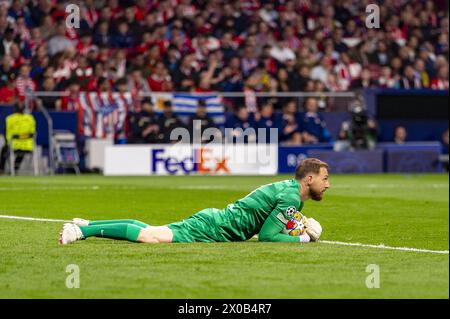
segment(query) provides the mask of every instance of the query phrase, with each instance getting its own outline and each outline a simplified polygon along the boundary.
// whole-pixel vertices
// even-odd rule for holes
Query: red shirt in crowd
[[[14,87],[12,88],[7,87],[9,86],[4,86],[0,88],[0,104],[13,104],[16,95],[16,91]]]

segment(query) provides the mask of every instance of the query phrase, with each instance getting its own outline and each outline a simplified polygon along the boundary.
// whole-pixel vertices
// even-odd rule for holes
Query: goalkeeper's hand
[[[312,242],[313,241],[318,241],[320,237],[322,232],[322,228],[319,222],[312,218],[307,218],[305,221],[305,229],[306,233],[310,236]]]

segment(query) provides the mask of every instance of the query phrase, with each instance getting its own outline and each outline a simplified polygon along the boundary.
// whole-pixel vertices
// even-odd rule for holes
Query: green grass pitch
[[[322,243],[298,244],[248,242],[145,245],[99,238],[93,238],[65,246],[58,245],[58,236],[62,223],[0,219],[0,298],[449,298],[449,254],[440,254],[332,245]],[[0,214],[57,219],[69,219],[76,217],[91,219],[133,218],[155,225],[164,224],[185,218],[206,207],[221,208],[245,195],[258,186],[291,176],[251,177],[129,177],[119,178],[96,176],[59,176],[55,177],[0,177]],[[303,213],[320,221],[324,229],[322,239],[327,240],[435,250],[449,250],[449,184],[448,175],[331,175],[331,187],[321,203],[307,201]],[[77,264],[80,270],[80,289],[66,288],[66,267],[70,264]],[[366,288],[366,267],[371,264],[378,264],[380,272],[380,288]]]

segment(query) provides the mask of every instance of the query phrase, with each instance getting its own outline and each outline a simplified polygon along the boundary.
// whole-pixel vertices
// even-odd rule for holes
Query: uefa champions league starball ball
[[[285,226],[282,231],[282,233],[287,234],[293,236],[299,236],[304,234],[305,230],[305,225],[306,217],[303,216],[300,212],[296,212],[292,218],[290,218]]]

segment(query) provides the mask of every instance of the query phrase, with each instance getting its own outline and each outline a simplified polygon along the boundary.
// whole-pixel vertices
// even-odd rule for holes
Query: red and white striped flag
[[[120,138],[125,138],[127,133],[127,114],[133,103],[131,93],[125,93],[123,94],[115,92],[114,93],[108,92],[82,92],[79,96],[80,106],[78,119],[79,123],[80,133],[87,137],[105,138],[112,135],[115,139]]]

